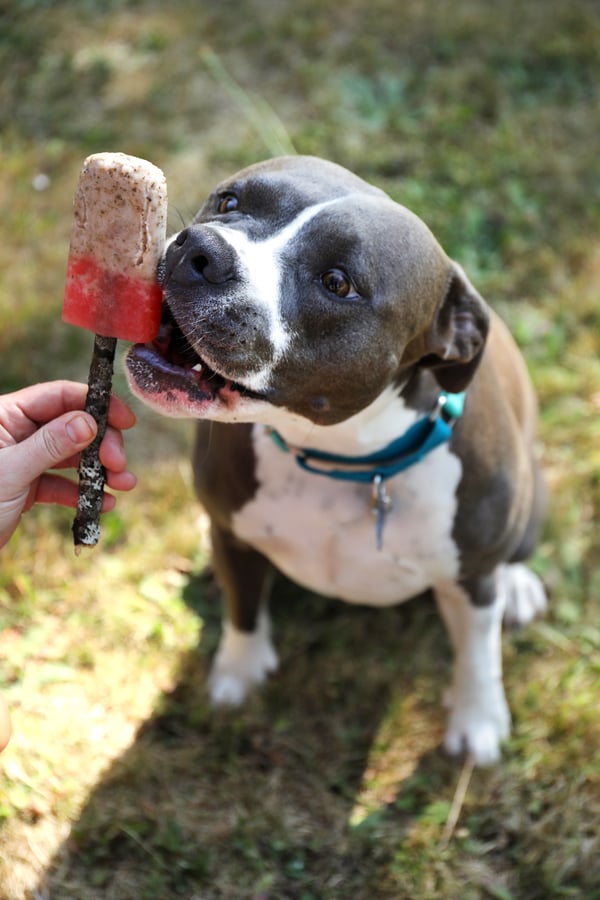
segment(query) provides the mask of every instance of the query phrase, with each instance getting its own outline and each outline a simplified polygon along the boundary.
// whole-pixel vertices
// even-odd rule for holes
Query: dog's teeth
[[[198,372],[202,371],[203,366],[202,365],[201,363],[198,363],[193,366],[192,365],[192,370]]]

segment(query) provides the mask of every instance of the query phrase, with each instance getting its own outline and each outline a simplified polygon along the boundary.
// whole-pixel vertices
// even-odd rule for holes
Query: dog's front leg
[[[496,577],[492,575],[461,586],[453,582],[445,582],[434,589],[437,605],[449,632],[455,655],[452,683],[445,699],[450,711],[444,742],[445,749],[452,754],[467,753],[478,765],[488,765],[499,759],[501,742],[508,737],[510,729],[510,716],[504,693],[502,678],[502,624],[504,605],[502,592],[496,592]]]
[[[267,605],[273,577],[273,570],[268,560],[224,530],[213,524],[212,531],[213,558],[216,574],[222,590],[225,607],[225,616],[220,643],[212,668],[209,683],[210,698],[214,705],[240,705],[251,689],[264,681],[268,674],[277,668],[278,659],[270,638],[270,622]]]

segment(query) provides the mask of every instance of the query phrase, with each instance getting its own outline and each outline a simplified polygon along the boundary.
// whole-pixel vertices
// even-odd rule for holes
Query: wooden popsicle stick
[[[77,511],[72,526],[75,548],[75,553],[79,555],[82,546],[96,546],[101,533],[100,516],[106,476],[106,471],[99,458],[99,448],[106,431],[109,406],[112,389],[112,381],[117,339],[95,334],[94,349],[88,377],[88,392],[84,410],[93,416],[98,426],[98,432],[94,440],[80,455],[79,470],[79,487]]]

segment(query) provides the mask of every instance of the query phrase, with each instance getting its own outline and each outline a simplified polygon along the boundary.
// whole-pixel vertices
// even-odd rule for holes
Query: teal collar
[[[280,450],[294,454],[297,464],[306,471],[339,480],[370,484],[377,475],[384,481],[417,463],[438,446],[450,439],[453,423],[461,416],[464,405],[464,393],[456,394],[441,392],[438,397],[436,406],[432,413],[419,419],[403,434],[375,453],[361,456],[351,457],[329,453],[310,448],[290,447],[275,429],[269,429],[269,434]],[[331,468],[342,464],[343,469]]]
[[[465,393],[440,392],[433,412],[419,419],[403,434],[375,453],[352,457],[328,453],[317,449],[290,447],[275,429],[268,429],[269,434],[280,450],[294,454],[297,464],[305,471],[337,480],[373,485],[372,505],[378,520],[377,531],[377,541],[380,548],[384,514],[391,508],[391,501],[385,490],[384,484],[386,480],[416,464],[437,447],[450,439],[454,423],[462,415]]]

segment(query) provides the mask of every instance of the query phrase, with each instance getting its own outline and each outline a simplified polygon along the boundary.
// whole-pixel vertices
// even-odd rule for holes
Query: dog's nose
[[[215,285],[219,285],[236,278],[236,260],[233,248],[214,230],[201,226],[190,226],[180,232],[168,248],[165,263],[164,282],[172,281],[187,285],[203,282]]]

